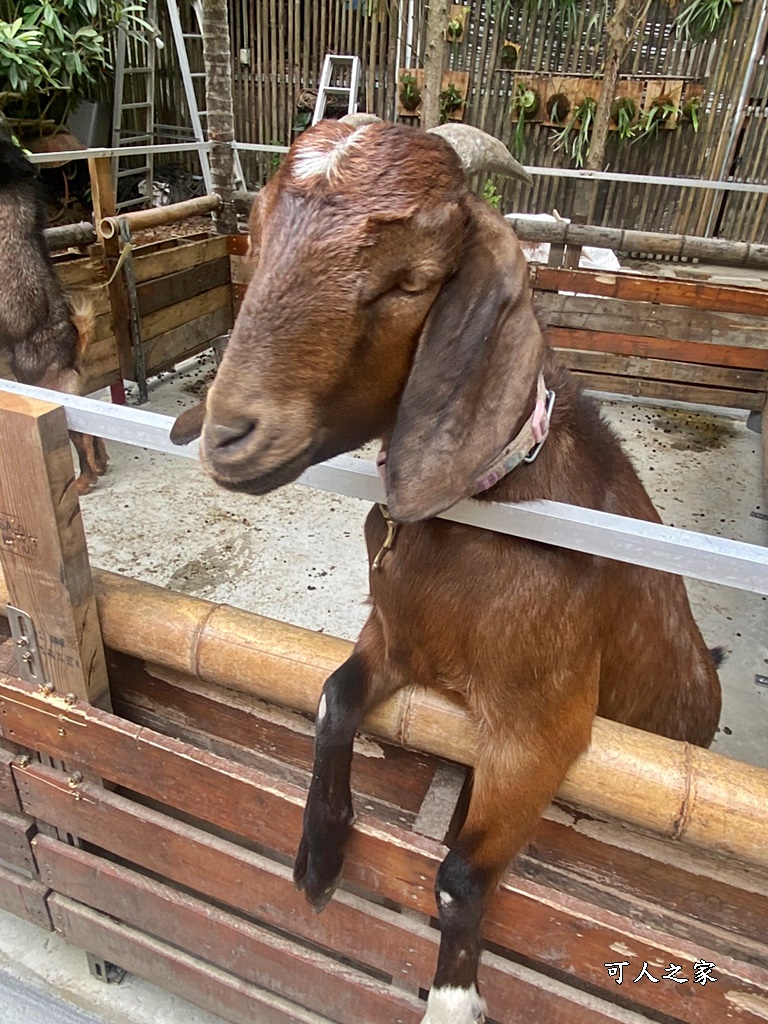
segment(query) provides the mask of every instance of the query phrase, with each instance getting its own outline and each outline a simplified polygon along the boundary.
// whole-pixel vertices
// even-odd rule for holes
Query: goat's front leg
[[[435,889],[441,933],[437,971],[422,1024],[477,1024],[484,1020],[485,1005],[478,992],[477,976],[481,947],[481,925],[488,901],[508,864],[534,832],[541,814],[557,791],[571,764],[589,744],[595,704],[589,700],[562,709],[557,721],[517,722],[504,729],[497,725],[485,736],[474,772],[472,795],[465,824],[452,848],[438,870]]]
[[[343,848],[354,820],[350,784],[350,774],[354,737],[368,710],[399,688],[400,683],[379,681],[379,673],[372,672],[361,650],[362,635],[352,656],[331,675],[324,685],[317,712],[314,768],[304,815],[303,833],[294,868],[294,878],[297,888],[304,891],[307,899],[318,912],[323,909],[334,893],[343,865]]]

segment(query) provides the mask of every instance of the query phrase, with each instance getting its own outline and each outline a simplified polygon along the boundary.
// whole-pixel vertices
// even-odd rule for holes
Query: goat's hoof
[[[76,480],[76,491],[79,497],[89,494],[97,482],[97,477],[89,475],[88,476],[82,475]]]
[[[341,868],[335,871],[331,881],[326,881],[321,875],[320,865],[315,864],[309,850],[309,846],[305,838],[302,838],[294,867],[294,883],[297,891],[303,891],[307,900],[312,907],[315,913],[320,913],[331,900],[336,890],[341,873]]]

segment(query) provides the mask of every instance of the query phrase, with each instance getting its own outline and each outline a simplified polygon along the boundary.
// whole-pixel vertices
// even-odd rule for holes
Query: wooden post
[[[134,363],[130,327],[130,307],[125,282],[121,273],[115,273],[120,254],[120,241],[118,236],[104,237],[99,226],[104,218],[116,217],[116,197],[112,182],[111,159],[106,157],[88,159],[95,223],[99,241],[102,247],[103,260],[109,284],[108,288],[113,320],[113,326],[122,378],[132,380]]]
[[[75,475],[64,408],[48,403],[2,392],[0,396],[0,514],[0,560],[12,605],[32,618],[37,636],[40,682],[106,709],[110,705],[107,672],[82,520],[75,485]]]

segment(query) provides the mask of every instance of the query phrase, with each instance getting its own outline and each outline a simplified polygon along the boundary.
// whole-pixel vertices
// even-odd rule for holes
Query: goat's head
[[[514,235],[504,221],[469,192],[458,156],[441,138],[413,129],[385,123],[357,127],[324,121],[298,139],[272,182],[261,192],[251,219],[252,246],[259,260],[223,360],[208,396],[201,455],[207,471],[224,487],[262,494],[295,479],[305,468],[376,437],[387,438],[387,495],[393,517],[406,521],[428,518],[471,493],[474,480],[501,450],[528,413],[543,346],[530,305],[525,264]]]

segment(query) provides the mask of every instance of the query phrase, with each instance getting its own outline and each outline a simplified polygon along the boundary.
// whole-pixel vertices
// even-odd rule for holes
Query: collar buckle
[[[545,417],[547,425],[549,425],[556,398],[556,392],[553,390],[547,390],[546,395]],[[528,464],[532,463],[537,457],[546,439],[548,431],[534,446],[522,460],[523,463]]]

